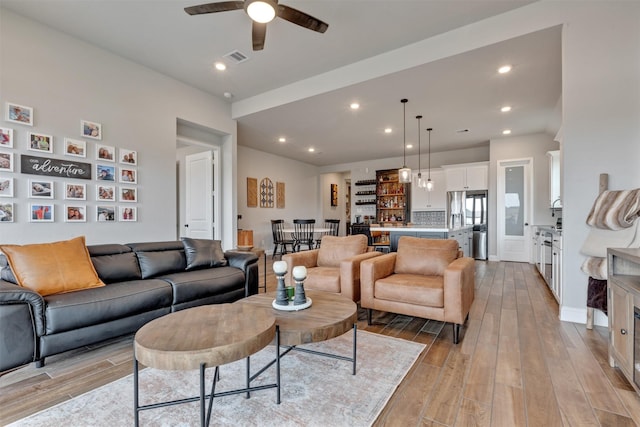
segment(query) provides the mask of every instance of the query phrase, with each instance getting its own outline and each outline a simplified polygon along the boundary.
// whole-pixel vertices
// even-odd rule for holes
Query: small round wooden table
[[[306,309],[298,311],[281,311],[273,308],[272,303],[276,296],[275,292],[254,295],[237,301],[235,304],[268,309],[276,319],[276,324],[279,329],[280,345],[289,347],[281,356],[296,348],[297,350],[353,362],[353,376],[356,370],[356,353],[357,305],[350,299],[337,294],[319,291],[305,290],[306,296],[312,299],[312,306]],[[299,345],[328,340],[344,334],[353,329],[353,357],[351,358],[296,347]]]
[[[260,309],[246,305],[230,304],[218,304],[197,307],[175,312],[154,320],[145,325],[136,333],[134,341],[134,391],[135,425],[139,426],[139,411],[200,400],[201,424],[208,425],[210,420],[213,398],[220,395],[247,393],[268,388],[277,388],[277,403],[280,403],[280,383],[279,348],[276,344],[276,383],[252,388],[250,384],[249,374],[247,371],[247,388],[215,393],[215,386],[218,376],[218,366],[248,357],[262,349],[275,339],[279,343],[275,318],[270,310]],[[200,395],[195,397],[140,406],[138,382],[139,363],[149,367],[164,370],[200,370]],[[216,367],[210,395],[205,395],[204,381],[205,377],[205,368]],[[210,398],[208,412],[205,419],[205,398]]]

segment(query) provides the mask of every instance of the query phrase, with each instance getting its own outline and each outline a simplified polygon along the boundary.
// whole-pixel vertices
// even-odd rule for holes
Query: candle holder
[[[302,266],[295,266],[292,273],[295,283],[295,293],[293,302],[294,306],[307,304],[307,299],[305,294],[304,285],[304,280],[306,279],[307,275],[306,267]]]
[[[285,285],[284,277],[287,272],[287,265],[285,261],[276,261],[273,265],[273,269],[277,279],[276,295],[276,299],[273,303],[280,306],[289,306],[289,301]]]

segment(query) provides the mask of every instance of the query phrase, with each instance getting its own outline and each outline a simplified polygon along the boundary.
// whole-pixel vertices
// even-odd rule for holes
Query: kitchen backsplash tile
[[[445,211],[414,211],[412,214],[412,221],[414,224],[430,226],[445,226],[446,222],[446,215]]]

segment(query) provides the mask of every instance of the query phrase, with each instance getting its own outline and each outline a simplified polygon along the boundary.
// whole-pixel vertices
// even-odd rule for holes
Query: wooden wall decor
[[[258,199],[257,178],[251,178],[247,177],[247,207],[258,207]]]
[[[260,183],[260,207],[265,208],[274,208],[274,189],[273,182],[268,178],[263,178]]]
[[[285,208],[285,183],[281,182],[276,182],[276,208],[282,209]]]
[[[331,198],[330,203],[331,201],[331,206],[334,207],[338,205],[338,188],[337,184],[330,184],[330,188]]]

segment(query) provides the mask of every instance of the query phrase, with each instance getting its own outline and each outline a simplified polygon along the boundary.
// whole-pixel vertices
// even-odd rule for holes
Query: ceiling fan
[[[328,29],[328,25],[320,20],[305,13],[285,5],[279,5],[277,0],[246,0],[242,1],[226,1],[204,4],[185,8],[185,12],[191,15],[198,15],[202,14],[222,12],[244,9],[253,21],[252,26],[252,42],[254,51],[261,50],[264,48],[266,33],[266,24],[274,19],[276,16],[303,27],[320,33],[324,33]]]

